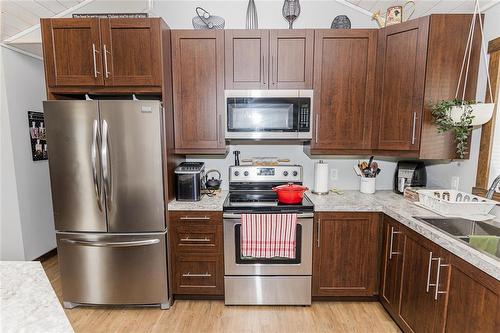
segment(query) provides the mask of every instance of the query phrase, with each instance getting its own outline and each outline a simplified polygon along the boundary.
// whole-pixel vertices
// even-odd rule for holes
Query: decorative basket
[[[418,190],[419,200],[420,205],[444,216],[471,217],[484,216],[488,216],[489,213],[498,202],[464,192],[453,190]]]

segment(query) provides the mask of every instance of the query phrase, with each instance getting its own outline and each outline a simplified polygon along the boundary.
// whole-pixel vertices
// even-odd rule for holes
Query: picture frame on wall
[[[46,130],[44,122],[44,115],[42,112],[28,111],[28,122],[30,137],[31,146],[32,160],[35,161],[48,160],[48,148],[46,138]]]

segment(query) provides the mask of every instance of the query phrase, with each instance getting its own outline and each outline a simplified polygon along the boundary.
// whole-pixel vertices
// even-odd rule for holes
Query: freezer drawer
[[[57,242],[62,283],[63,299],[66,306],[70,306],[74,303],[102,304],[161,304],[163,308],[168,307],[167,268],[166,249],[166,232],[162,233],[120,235],[116,234],[93,234],[57,233]]]

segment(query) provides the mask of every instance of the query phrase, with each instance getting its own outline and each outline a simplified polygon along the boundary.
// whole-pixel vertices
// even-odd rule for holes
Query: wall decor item
[[[331,29],[350,29],[351,27],[351,23],[349,19],[346,15],[337,15],[332,22],[331,27]]]
[[[192,22],[194,29],[224,29],[225,21],[222,17],[218,16],[212,15],[207,11],[201,7],[196,7],[195,11],[197,16],[193,17]]]
[[[148,13],[83,13],[79,14],[73,14],[72,17],[75,18],[148,18]]]
[[[48,158],[48,152],[46,138],[46,129],[44,125],[44,115],[42,112],[38,112],[28,111],[28,121],[30,136],[32,155],[32,161],[47,160]]]
[[[301,9],[300,5],[299,0],[285,0],[282,9],[282,14],[285,19],[289,22],[289,29],[293,29],[293,24],[300,14]]]
[[[401,6],[394,6],[387,8],[386,15],[385,25],[388,26],[395,24],[402,23],[402,15],[403,7]]]
[[[392,6],[387,8],[385,17],[381,15],[380,10],[373,13],[371,19],[377,21],[380,28],[403,22],[409,20],[415,11],[415,2],[411,0],[405,3],[404,5],[400,6]]]
[[[472,126],[477,126],[482,125],[490,120],[493,114],[495,103],[491,88],[491,79],[489,74],[485,43],[484,42],[483,24],[479,4],[479,0],[476,0],[467,43],[464,52],[464,56],[455,94],[455,99],[440,101],[431,105],[432,109],[433,120],[437,127],[438,132],[444,132],[450,130],[454,131],[457,151],[457,155],[461,158],[464,158],[467,151],[468,138],[472,131]],[[469,101],[465,100],[465,95],[467,83],[473,38],[475,32],[477,19],[479,21],[481,36],[481,52],[485,60],[484,64],[487,75],[487,87],[490,98],[490,103],[479,103],[475,101]],[[462,80],[464,76],[463,88],[461,98],[458,97]]]
[[[256,6],[254,0],[249,0],[247,8],[246,17],[246,29],[258,29],[258,20]]]

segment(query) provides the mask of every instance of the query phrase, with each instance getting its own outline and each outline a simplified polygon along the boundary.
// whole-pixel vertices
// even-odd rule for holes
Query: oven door
[[[225,275],[258,275],[262,276],[283,275],[312,275],[312,247],[313,221],[312,214],[306,214],[300,215],[297,221],[296,240],[296,255],[294,259],[278,258],[273,258],[269,259],[263,258],[245,258],[241,256],[240,245],[241,214],[236,214],[224,213],[224,255]]]

